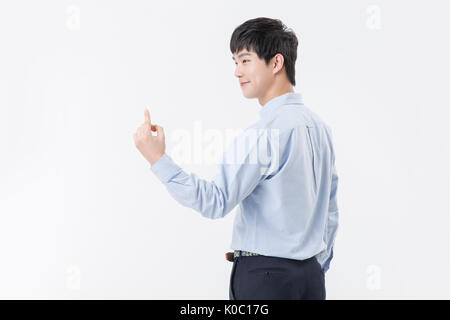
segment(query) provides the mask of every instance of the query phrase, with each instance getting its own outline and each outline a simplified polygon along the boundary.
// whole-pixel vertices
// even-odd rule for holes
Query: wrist
[[[161,154],[160,154],[156,156],[150,158],[149,161],[151,165],[153,165],[165,154],[163,153]]]

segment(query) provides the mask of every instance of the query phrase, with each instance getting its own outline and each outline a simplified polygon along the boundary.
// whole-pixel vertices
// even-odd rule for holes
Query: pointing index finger
[[[151,123],[150,121],[150,117],[149,110],[146,108],[144,112],[145,116],[146,122]]]

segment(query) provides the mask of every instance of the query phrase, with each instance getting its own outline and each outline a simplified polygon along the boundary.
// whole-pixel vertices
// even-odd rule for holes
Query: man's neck
[[[264,107],[265,104],[269,101],[274,98],[290,92],[296,92],[292,89],[294,88],[290,85],[283,88],[275,88],[274,90],[270,90],[262,97],[258,99],[261,106]]]

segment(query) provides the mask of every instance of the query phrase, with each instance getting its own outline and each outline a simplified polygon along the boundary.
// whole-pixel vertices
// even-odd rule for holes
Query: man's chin
[[[248,99],[251,99],[257,97],[251,92],[249,92],[243,91],[243,96]]]

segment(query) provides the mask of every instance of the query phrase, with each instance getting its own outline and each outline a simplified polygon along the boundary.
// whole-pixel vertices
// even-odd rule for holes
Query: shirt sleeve
[[[338,174],[333,160],[332,172],[331,187],[329,202],[328,217],[326,233],[327,245],[327,249],[322,252],[317,256],[318,260],[321,265],[324,272],[326,272],[329,268],[330,263],[333,257],[334,243],[338,227],[338,221],[339,213],[337,201]]]
[[[180,204],[198,211],[202,216],[212,219],[222,218],[251,193],[259,183],[274,169],[273,154],[268,151],[272,143],[266,130],[259,130],[252,128],[247,128],[244,132],[235,138],[222,156],[221,162],[218,166],[218,172],[211,181],[204,180],[194,173],[187,174],[169,155],[165,154],[155,163],[150,167],[153,172],[166,187],[170,195]]]

